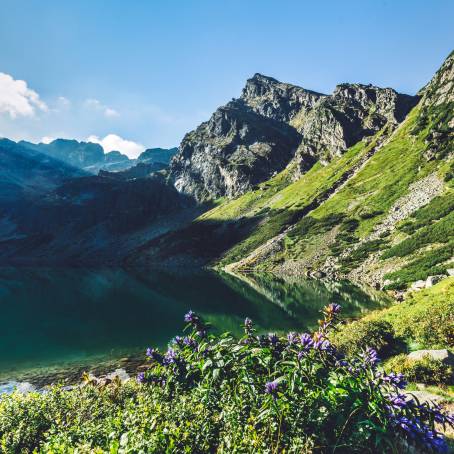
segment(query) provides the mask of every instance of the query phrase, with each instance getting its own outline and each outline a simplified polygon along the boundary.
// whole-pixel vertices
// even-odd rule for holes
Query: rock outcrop
[[[232,197],[245,192],[257,184],[269,178],[276,172],[282,171],[292,158],[300,142],[300,136],[295,129],[285,123],[258,114],[248,107],[242,99],[231,102],[214,113],[208,122],[203,123],[194,131],[186,135],[181,144],[178,153],[171,162],[171,175],[176,188],[181,192],[192,195],[199,201],[223,196]]]
[[[299,172],[303,172],[313,160],[310,156],[326,163],[337,155],[341,155],[344,151],[365,137],[374,135],[387,124],[394,126],[403,121],[408,112],[418,102],[418,97],[401,94],[390,88],[380,88],[372,85],[350,84],[342,84],[337,86],[332,95],[321,98],[311,111],[294,123],[303,138],[295,158]]]

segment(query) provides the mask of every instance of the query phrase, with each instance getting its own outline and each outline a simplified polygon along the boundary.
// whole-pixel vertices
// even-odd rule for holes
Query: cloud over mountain
[[[112,151],[119,151],[127,156],[132,159],[136,158],[145,150],[145,146],[139,143],[133,141],[127,140],[115,134],[108,134],[102,139],[95,135],[91,135],[86,139],[88,142],[97,143],[101,145],[106,153]]]
[[[26,82],[22,80],[17,80],[5,73],[0,73],[0,114],[7,114],[13,119],[20,117],[31,117],[35,115],[36,110],[47,111],[48,109],[47,105],[40,98],[37,92],[29,88]]]

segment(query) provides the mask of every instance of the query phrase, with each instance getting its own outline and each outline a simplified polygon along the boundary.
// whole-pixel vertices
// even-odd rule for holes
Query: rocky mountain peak
[[[319,99],[325,95],[290,84],[281,82],[271,77],[256,73],[252,78],[248,79],[240,97],[243,102],[258,114],[271,118],[278,121],[289,122],[298,114],[302,111],[307,111],[311,109]]]
[[[442,65],[430,81],[418,94],[423,97],[422,104],[423,106],[431,104],[435,106],[447,103],[454,103],[454,50],[445,60]]]
[[[399,94],[394,89],[358,84],[342,84],[337,86],[333,94],[329,96],[279,81],[271,77],[257,73],[247,81],[240,97],[217,109],[209,120],[185,136],[176,155],[171,163],[170,174],[177,190],[193,195],[199,200],[224,196],[233,197],[243,193],[286,167],[293,159],[297,163],[295,177],[304,172],[318,160],[328,161],[334,156],[343,153],[346,149],[366,136],[375,134],[387,123],[398,124],[417,101],[417,97]]]

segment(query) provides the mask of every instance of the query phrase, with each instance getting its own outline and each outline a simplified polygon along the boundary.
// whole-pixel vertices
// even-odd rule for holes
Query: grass
[[[361,319],[361,323],[374,322],[388,322],[394,330],[396,338],[404,339],[410,349],[431,348],[439,348],[454,347],[454,276],[443,280],[434,286],[411,294],[405,301],[385,309],[373,312]],[[354,337],[357,342],[363,342],[367,344],[367,338],[357,340],[357,331],[354,324],[344,326],[342,333],[343,338],[350,335]]]

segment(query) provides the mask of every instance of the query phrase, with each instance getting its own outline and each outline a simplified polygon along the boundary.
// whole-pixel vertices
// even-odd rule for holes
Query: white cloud
[[[104,115],[107,117],[115,117],[119,116],[119,113],[115,110],[110,108],[106,108],[104,111]]]
[[[119,113],[114,109],[105,105],[98,100],[94,98],[90,98],[85,100],[84,104],[86,108],[102,112],[104,116],[110,118],[119,116]]]
[[[35,115],[36,109],[43,111],[47,111],[48,109],[47,105],[42,101],[37,93],[28,87],[26,82],[22,80],[15,80],[9,75],[4,73],[0,73],[0,114],[6,113],[13,119],[19,116],[31,117]]]
[[[100,144],[103,148],[106,153],[114,150],[119,151],[127,156],[132,159],[136,158],[146,149],[142,144],[127,140],[115,134],[108,134],[102,140],[99,136],[92,135],[87,138],[86,141]]]
[[[45,144],[49,144],[50,143],[56,139],[56,137],[49,136],[45,136],[41,138],[40,142]]]

